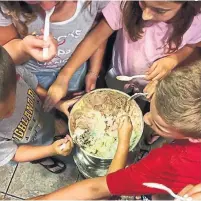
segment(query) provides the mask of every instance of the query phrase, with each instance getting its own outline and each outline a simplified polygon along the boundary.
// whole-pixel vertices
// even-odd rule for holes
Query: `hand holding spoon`
[[[177,195],[169,188],[162,184],[154,183],[143,183],[144,186],[151,188],[155,188],[163,190],[167,192],[173,197],[176,199],[180,200],[181,201],[190,201],[193,199],[190,197],[182,197]]]

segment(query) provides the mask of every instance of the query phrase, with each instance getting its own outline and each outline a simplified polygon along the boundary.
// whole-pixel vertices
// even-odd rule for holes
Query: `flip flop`
[[[41,165],[46,169],[52,173],[57,174],[64,172],[66,168],[66,164],[62,161],[57,158],[49,157],[44,159],[34,161],[32,162],[33,164],[37,164],[37,163]],[[50,164],[45,160],[51,160],[52,162],[52,164]],[[46,163],[48,164],[45,164]]]

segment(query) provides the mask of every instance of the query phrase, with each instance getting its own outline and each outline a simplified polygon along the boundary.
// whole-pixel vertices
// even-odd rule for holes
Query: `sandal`
[[[64,172],[66,168],[66,164],[62,161],[57,158],[50,157],[43,159],[34,161],[30,163],[36,164],[39,163],[41,165],[46,169],[52,173],[57,174]]]

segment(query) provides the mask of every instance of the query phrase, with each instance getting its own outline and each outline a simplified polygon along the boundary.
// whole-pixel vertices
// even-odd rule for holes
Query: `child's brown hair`
[[[171,35],[168,40],[168,44],[164,44],[169,46],[168,47],[168,53],[170,53],[176,51],[180,45],[182,41],[182,38],[185,32],[187,31],[191,24],[195,16],[200,12],[201,6],[201,2],[197,1],[198,2],[192,1],[172,1],[181,4],[182,4],[182,6],[172,21],[173,31]],[[123,17],[124,23],[130,37],[133,41],[137,41],[138,39],[142,38],[143,34],[143,30],[145,21],[142,18],[142,10],[139,5],[139,1],[123,1],[121,5],[122,7]]]
[[[0,47],[0,101],[4,101],[7,100],[7,99],[10,94],[9,92],[12,90],[15,90],[16,86],[16,74],[15,65],[12,59],[5,49],[1,46]]]
[[[185,137],[201,138],[201,60],[186,66],[178,69],[174,71],[158,83],[155,94],[155,102],[158,113],[166,123],[177,129],[183,133]]]

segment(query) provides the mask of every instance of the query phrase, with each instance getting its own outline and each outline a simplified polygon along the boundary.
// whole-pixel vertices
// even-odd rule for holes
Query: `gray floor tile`
[[[5,200],[23,200],[23,199],[15,197],[10,195],[6,195],[4,199]]]
[[[0,191],[2,192],[6,192],[6,190],[8,187],[8,186],[13,174],[16,167],[16,165],[7,165],[0,167],[0,176],[1,180],[0,185]]]
[[[12,182],[8,191],[9,194],[12,195],[26,199],[35,196],[51,192],[59,188],[73,183],[77,181],[78,175],[78,171],[74,163],[71,158],[67,158],[66,161],[68,161],[67,166],[67,168],[65,172],[60,174],[53,174],[48,171],[38,164],[33,164],[27,163],[19,164],[16,172],[13,178]]]

